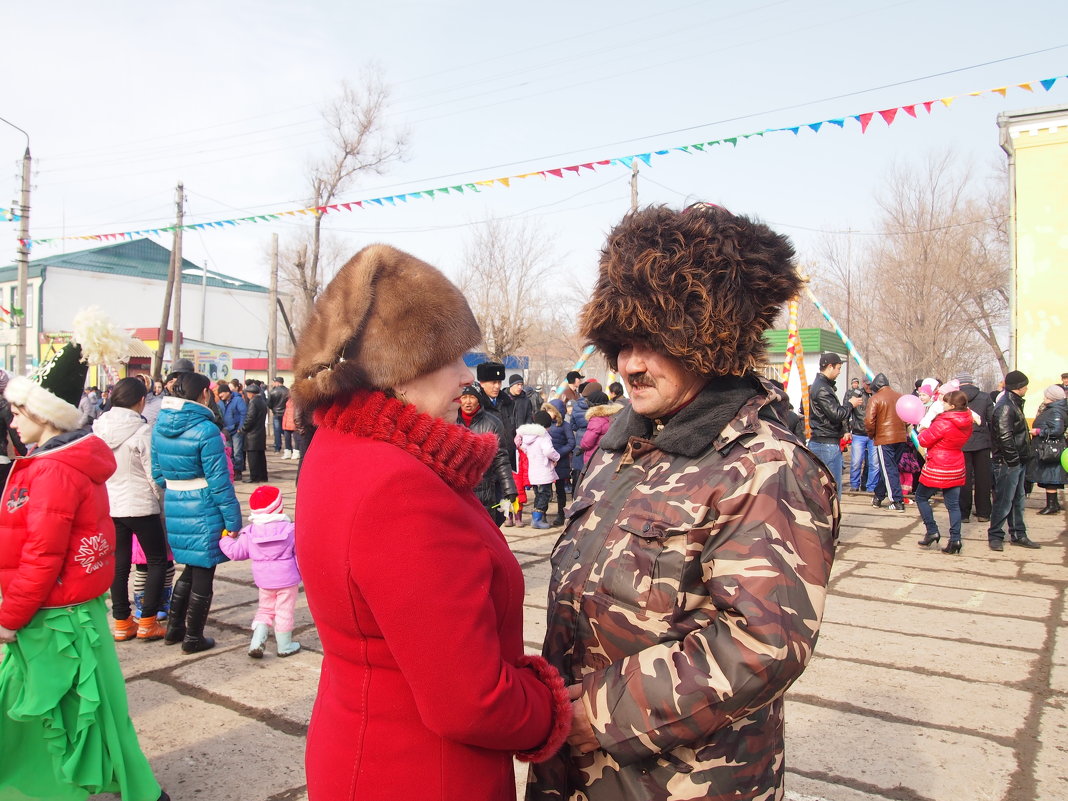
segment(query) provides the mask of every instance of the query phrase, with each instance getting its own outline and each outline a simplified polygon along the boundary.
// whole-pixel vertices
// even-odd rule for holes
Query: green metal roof
[[[806,354],[817,354],[825,352],[835,352],[845,356],[847,350],[841,338],[835,332],[819,328],[803,328],[798,331],[803,349]],[[788,331],[784,329],[767,330],[763,336],[767,346],[767,353],[772,354],[785,354],[788,335]]]
[[[54,267],[163,281],[167,280],[171,254],[170,250],[149,239],[138,239],[86,250],[35,259],[29,263],[29,276],[36,277],[49,267]],[[241,280],[208,269],[206,283],[210,287],[265,293],[269,291],[266,287]],[[183,258],[182,279],[184,285],[199,285],[203,282],[202,272],[206,269]],[[16,264],[0,268],[0,282],[16,280],[17,274]]]

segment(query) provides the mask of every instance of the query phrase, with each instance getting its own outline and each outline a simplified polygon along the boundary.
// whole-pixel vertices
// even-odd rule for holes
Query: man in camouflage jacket
[[[582,316],[583,334],[598,346],[630,384],[632,406],[619,414],[587,469],[553,556],[544,654],[571,688],[575,718],[568,744],[553,759],[532,767],[527,801],[672,801],[684,799],[780,799],[783,793],[783,693],[809,663],[820,627],[839,516],[834,478],[770,411],[779,393],[747,370],[760,355],[759,333],[799,286],[788,242],[765,227],[703,204],[680,213],[661,208],[632,212],[613,232],[602,256],[600,281]],[[715,331],[730,332],[732,348]],[[680,251],[677,242],[696,243]]]

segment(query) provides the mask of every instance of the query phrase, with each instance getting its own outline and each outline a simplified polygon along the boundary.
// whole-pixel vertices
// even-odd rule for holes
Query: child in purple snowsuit
[[[253,633],[248,653],[251,658],[262,658],[270,626],[274,627],[278,657],[286,657],[298,652],[301,646],[292,640],[295,607],[301,579],[294,554],[294,524],[284,512],[282,494],[277,487],[265,485],[255,489],[250,498],[250,523],[238,533],[228,533],[220,540],[220,548],[226,556],[235,561],[251,559],[253,578],[259,590],[259,606],[252,623]]]

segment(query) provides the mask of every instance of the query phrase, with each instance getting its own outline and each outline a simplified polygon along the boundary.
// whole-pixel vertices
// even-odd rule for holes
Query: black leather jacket
[[[861,397],[861,403],[855,408],[851,410],[848,420],[849,431],[854,435],[863,436],[867,436],[865,421],[868,401],[870,397],[864,390],[859,388],[855,389],[851,388],[846,394],[846,399],[857,397]]]
[[[845,424],[852,411],[852,406],[841,404],[837,397],[834,383],[821,373],[815,377],[810,389],[810,418],[811,440],[816,441],[827,441],[837,443],[845,430]]]
[[[1006,391],[995,405],[990,420],[992,447],[991,454],[992,460],[1010,466],[1025,464],[1031,460],[1033,453],[1029,428],[1023,412],[1024,399],[1012,391]]]
[[[503,498],[514,499],[517,493],[509,457],[502,438],[503,428],[499,417],[480,408],[473,418],[469,429],[477,433],[494,433],[498,438],[499,448],[488,470],[474,490],[481,503],[488,509],[498,505]],[[462,415],[458,413],[456,423],[464,425]]]

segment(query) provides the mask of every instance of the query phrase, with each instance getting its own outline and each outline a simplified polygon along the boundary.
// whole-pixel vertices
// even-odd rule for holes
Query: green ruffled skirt
[[[15,642],[5,646],[0,668],[0,801],[47,799],[51,801],[83,801],[90,793],[120,793],[124,801],[156,801],[162,792],[141,750],[128,711],[126,691],[103,596],[76,606],[39,610],[28,625],[18,631]]]

